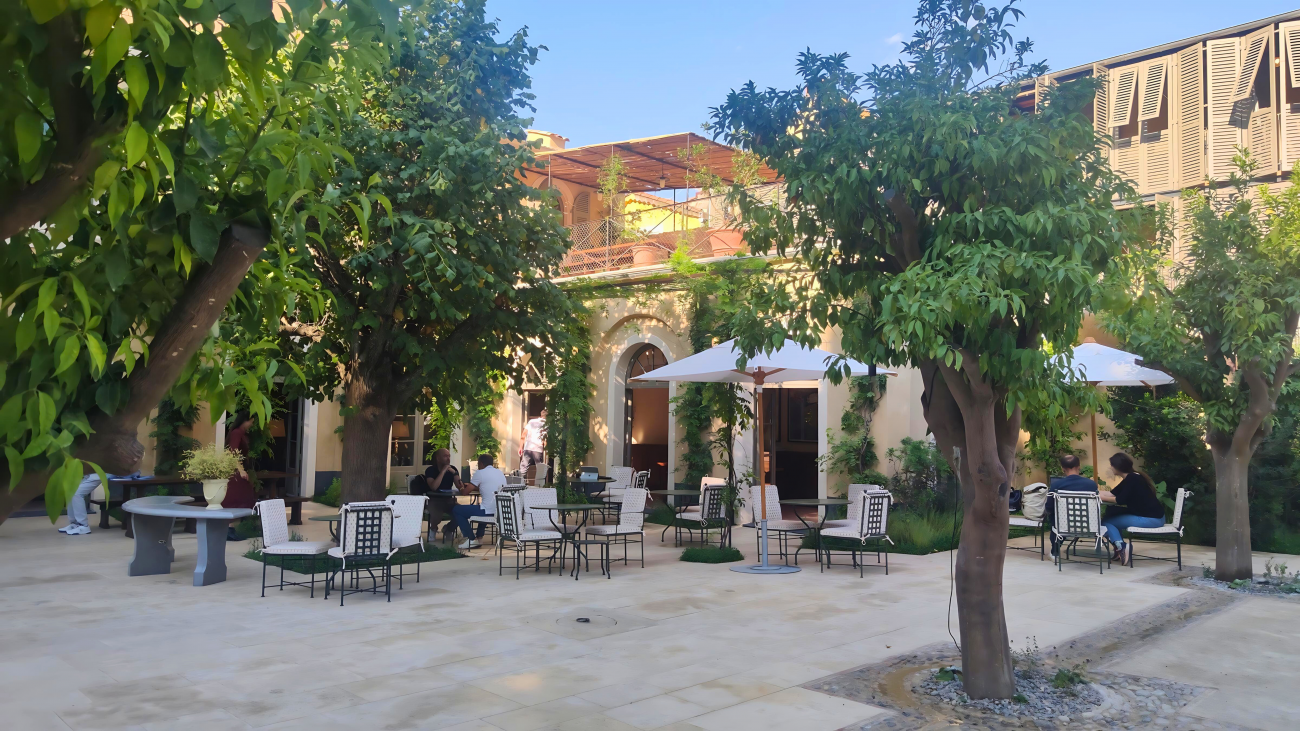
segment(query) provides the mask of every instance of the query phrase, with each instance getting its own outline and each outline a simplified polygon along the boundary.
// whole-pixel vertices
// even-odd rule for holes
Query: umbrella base
[[[781,565],[763,565],[752,565],[731,567],[730,570],[734,572],[750,574],[789,574],[801,571],[800,567]]]

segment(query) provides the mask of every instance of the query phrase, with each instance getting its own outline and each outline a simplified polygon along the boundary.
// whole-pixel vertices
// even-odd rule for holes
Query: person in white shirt
[[[526,474],[527,467],[544,462],[544,449],[546,429],[546,419],[547,411],[543,407],[539,417],[530,420],[525,424],[522,437],[520,451],[521,460],[519,469],[521,474]]]
[[[463,494],[478,493],[481,497],[481,504],[457,505],[452,508],[452,517],[459,527],[466,540],[460,544],[460,548],[467,549],[480,547],[486,524],[479,524],[476,535],[473,534],[473,527],[470,521],[471,516],[494,515],[496,494],[506,483],[505,475],[493,464],[494,458],[490,455],[481,455],[478,459],[478,469],[474,475],[473,482],[466,485]]]
[[[91,532],[88,522],[88,508],[87,504],[90,494],[100,485],[100,479],[94,471],[83,477],[74,495],[67,504],[68,524],[57,530],[68,535],[83,535]],[[108,505],[106,500],[105,510]]]

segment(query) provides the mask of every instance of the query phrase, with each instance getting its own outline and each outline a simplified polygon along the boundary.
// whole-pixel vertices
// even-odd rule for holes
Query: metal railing
[[[744,234],[738,210],[727,204],[725,193],[711,196],[698,196],[687,201],[574,224],[569,228],[573,245],[561,265],[562,276],[579,276],[663,264],[681,247],[691,259],[730,255],[743,246]],[[770,205],[779,203],[781,185],[763,184],[750,189],[749,194]]]

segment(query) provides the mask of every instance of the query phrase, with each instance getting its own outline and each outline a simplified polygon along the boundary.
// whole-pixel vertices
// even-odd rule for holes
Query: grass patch
[[[324,554],[313,556],[295,556],[265,555],[256,549],[251,549],[243,554],[245,558],[265,563],[269,566],[278,567],[282,565],[286,570],[309,574],[313,572],[313,561],[316,573],[331,571],[342,566],[342,561]],[[463,558],[464,556],[454,549],[435,545],[427,545],[422,553],[417,547],[402,549],[392,556],[391,563],[395,565],[422,563]]]
[[[729,546],[722,548],[715,546],[706,546],[702,547],[689,547],[683,550],[680,560],[685,562],[708,563],[712,564],[734,562],[744,560],[743,554],[733,546]]]
[[[924,555],[953,549],[957,546],[961,525],[961,517],[959,513],[934,510],[890,512],[887,531],[894,545],[885,544],[889,552],[914,555]],[[834,551],[862,550],[861,543],[848,539],[827,537],[823,539],[823,546]],[[806,535],[801,543],[804,548],[816,548],[816,535]],[[874,552],[874,543],[868,542],[867,550]]]
[[[656,503],[645,517],[643,522],[669,526],[674,525],[676,520],[676,513],[673,507],[663,503]]]

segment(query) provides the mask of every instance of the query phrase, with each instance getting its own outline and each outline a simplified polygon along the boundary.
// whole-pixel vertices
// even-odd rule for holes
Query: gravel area
[[[977,708],[1007,717],[1030,717],[1049,721],[1080,716],[1091,711],[1103,702],[1102,694],[1091,684],[1086,682],[1062,688],[1053,687],[1051,675],[1042,670],[1028,670],[1016,669],[1015,674],[1020,700],[972,700],[967,696],[959,679],[940,680],[938,671],[923,672],[919,683],[913,684],[913,692],[923,693],[952,706],[962,705]]]
[[[1259,577],[1247,584],[1235,582],[1231,584],[1211,578],[1199,577],[1191,577],[1187,582],[1202,587],[1241,594],[1273,597],[1300,601],[1300,584],[1292,582],[1282,583],[1275,581],[1267,581]]]

